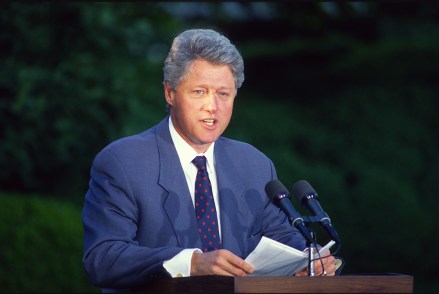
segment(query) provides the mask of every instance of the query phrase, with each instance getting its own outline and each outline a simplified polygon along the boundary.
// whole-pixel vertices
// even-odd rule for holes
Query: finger
[[[316,275],[335,275],[335,271],[336,269],[334,261],[336,261],[335,260],[333,256],[329,256],[320,259],[314,262],[314,267]]]
[[[307,267],[302,270],[295,273],[294,276],[308,276],[308,269]]]
[[[254,271],[254,269],[252,265],[248,263],[244,260],[235,255],[231,255],[233,256],[230,256],[229,262],[235,267],[239,269],[240,269],[247,274],[253,273]]]
[[[193,255],[192,262],[191,274],[196,275],[216,275],[239,276],[244,276],[253,271],[253,267],[237,256],[231,252],[227,250],[220,250],[204,253],[197,253]]]
[[[215,251],[203,253],[194,252],[192,256],[191,267],[191,275],[232,275],[225,265],[227,263],[222,259],[224,259],[223,255],[222,250],[217,250],[219,251]]]
[[[331,265],[331,264],[335,263],[333,261],[334,258],[331,256],[327,256],[329,257],[323,257],[314,261],[314,273],[317,275],[327,275],[328,272],[332,272]]]
[[[223,251],[225,252],[221,252],[221,253],[223,257],[222,261],[224,261],[222,268],[231,274],[237,276],[241,276],[249,274],[254,272],[254,270],[253,266],[234,254],[228,251]]]

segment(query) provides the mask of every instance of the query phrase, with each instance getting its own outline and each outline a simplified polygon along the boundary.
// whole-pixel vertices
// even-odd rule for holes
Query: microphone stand
[[[315,276],[314,265],[314,254],[317,253],[318,248],[316,246],[316,233],[309,229],[310,224],[315,223],[320,223],[320,221],[321,217],[313,216],[304,216],[303,218],[305,225],[309,230],[312,238],[313,242],[306,241],[306,244],[308,252],[308,276]],[[336,240],[335,241],[338,243]]]
[[[309,230],[311,235],[312,241],[311,243],[306,237],[306,244],[308,252],[308,276],[315,276],[314,265],[314,254],[317,253],[316,240],[316,234],[310,229],[309,228],[311,223],[319,223],[321,218],[316,216],[305,216],[302,218],[305,224],[305,225]],[[293,225],[293,223],[290,224]]]
[[[313,238],[314,242],[311,242],[307,241],[308,253],[308,276],[315,276],[313,258],[314,260],[314,254],[316,249],[315,246],[315,235],[311,230],[311,235]]]
[[[314,264],[313,259],[314,261],[314,255],[317,251],[316,244],[316,234],[310,228],[310,233],[313,240],[313,242],[311,242],[307,241],[308,257],[308,276],[315,276],[314,268]],[[320,222],[318,218],[314,216],[306,216],[302,218],[304,218],[304,222],[309,229],[311,223],[315,223]]]

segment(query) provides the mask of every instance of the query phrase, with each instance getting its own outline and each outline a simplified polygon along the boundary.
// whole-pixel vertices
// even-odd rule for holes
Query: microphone
[[[290,224],[300,231],[300,232],[307,241],[311,243],[314,243],[311,233],[307,227],[305,226],[304,221],[300,214],[295,210],[290,200],[288,191],[285,187],[280,181],[276,180],[272,180],[266,184],[265,189],[266,192],[271,201],[277,206],[285,213],[289,220]]]
[[[307,208],[311,211],[313,215],[317,217],[320,223],[330,236],[335,242],[340,243],[341,241],[336,231],[332,225],[329,217],[323,210],[318,201],[318,197],[317,193],[308,182],[304,180],[300,180],[294,184],[292,190],[294,195],[302,205]]]

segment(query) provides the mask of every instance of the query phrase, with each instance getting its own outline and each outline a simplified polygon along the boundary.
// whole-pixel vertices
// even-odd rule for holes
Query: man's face
[[[212,143],[224,132],[230,121],[233,109],[234,99],[236,95],[235,82],[229,66],[212,64],[204,60],[195,60],[191,65],[185,77],[179,84],[174,92],[165,82],[165,94],[167,102],[171,107],[171,114],[173,125],[182,138],[199,153],[205,152]]]

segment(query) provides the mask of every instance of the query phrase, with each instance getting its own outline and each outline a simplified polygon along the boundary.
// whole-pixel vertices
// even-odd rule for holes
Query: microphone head
[[[266,193],[272,202],[276,204],[278,203],[278,201],[284,198],[288,198],[289,196],[289,192],[285,186],[278,180],[272,180],[266,184],[265,189]]]
[[[303,204],[308,198],[307,197],[311,194],[314,199],[318,199],[318,197],[317,193],[312,187],[306,180],[299,180],[294,184],[292,188],[293,194],[299,202]]]

